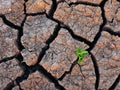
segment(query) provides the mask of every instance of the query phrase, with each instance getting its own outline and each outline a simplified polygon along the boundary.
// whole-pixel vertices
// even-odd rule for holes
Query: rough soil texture
[[[0,90],[120,90],[120,28],[120,0],[0,0]],[[89,52],[89,55],[81,65],[77,64],[78,58],[76,55],[76,49],[79,47]]]

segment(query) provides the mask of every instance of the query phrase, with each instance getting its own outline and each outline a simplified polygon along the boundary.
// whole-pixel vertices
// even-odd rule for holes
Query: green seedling
[[[85,51],[80,48],[78,48],[76,52],[76,53],[78,57],[78,64],[81,64],[84,60],[89,54],[88,51]]]

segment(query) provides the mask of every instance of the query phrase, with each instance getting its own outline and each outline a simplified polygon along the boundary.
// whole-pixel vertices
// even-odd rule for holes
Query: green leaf
[[[83,59],[84,58],[88,56],[89,55],[88,51],[83,51],[82,54]]]
[[[76,55],[77,53],[78,59],[78,64],[80,64],[84,61],[85,57],[87,57],[89,55],[88,51],[85,51],[80,48],[77,48]]]
[[[76,53],[78,57],[82,54],[82,49],[81,48],[77,48],[77,49]]]
[[[78,52],[82,52],[82,49],[80,48],[77,49]]]
[[[78,62],[78,64],[80,64],[85,60],[81,57],[79,57]]]

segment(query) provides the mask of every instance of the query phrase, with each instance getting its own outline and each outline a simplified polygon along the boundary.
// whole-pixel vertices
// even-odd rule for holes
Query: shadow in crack
[[[71,73],[74,67],[77,63],[77,60],[74,61],[71,66],[69,70],[70,71],[65,71],[63,75],[59,78],[58,79],[53,76],[52,75],[52,74],[47,71],[42,65],[39,65],[40,62],[46,53],[46,52],[49,48],[50,45],[55,39],[58,35],[61,28],[68,30],[69,34],[76,40],[82,42],[83,42],[89,46],[90,47],[86,50],[90,53],[93,64],[96,77],[95,88],[95,90],[98,90],[100,78],[99,67],[97,63],[97,61],[94,55],[90,52],[95,46],[98,41],[98,40],[101,36],[102,31],[105,31],[111,34],[111,35],[118,36],[120,37],[120,32],[115,32],[111,29],[105,26],[107,22],[106,15],[105,17],[105,12],[104,8],[106,3],[108,0],[102,0],[100,4],[97,4],[85,2],[80,1],[76,2],[73,2],[69,3],[69,6],[82,5],[96,7],[100,7],[101,11],[102,11],[101,16],[103,21],[101,25],[100,26],[99,31],[94,38],[93,42],[88,41],[87,39],[83,38],[82,37],[75,34],[74,33],[72,29],[67,25],[64,24],[64,22],[58,20],[53,17],[58,7],[58,4],[61,4],[56,2],[58,1],[56,0],[52,0],[51,8],[50,9],[48,13],[48,14],[44,11],[45,12],[35,13],[26,13],[26,3],[30,0],[24,0],[24,5],[23,3],[24,11],[23,9],[25,16],[21,24],[21,26],[16,25],[8,20],[7,19],[5,16],[6,15],[1,15],[0,18],[2,18],[3,22],[10,27],[16,29],[18,31],[16,43],[18,50],[21,51],[26,48],[22,45],[21,40],[21,38],[23,35],[24,34],[23,31],[24,24],[28,16],[45,15],[47,16],[45,17],[57,23],[56,28],[55,26],[54,31],[52,35],[51,35],[45,43],[47,45],[41,49],[43,50],[39,53],[38,59],[36,64],[32,66],[28,66],[24,61],[24,57],[23,57],[20,52],[19,54],[9,57],[7,57],[2,60],[0,60],[0,63],[7,62],[8,60],[12,60],[13,58],[17,59],[18,62],[20,67],[22,68],[23,72],[23,74],[22,75],[18,77],[7,85],[4,89],[5,90],[12,90],[16,85],[19,86],[19,89],[22,90],[21,86],[20,85],[21,82],[27,79],[30,74],[36,71],[39,71],[41,73],[50,81],[55,84],[56,89],[63,90],[65,90],[65,87],[61,85],[60,85],[58,81],[61,80],[59,81],[63,80],[66,75]],[[120,80],[120,73],[114,82],[109,89],[110,90],[114,90],[115,88],[118,84]],[[64,0],[60,2],[62,3],[66,1]],[[120,2],[120,0],[116,0],[119,2]]]
[[[114,82],[110,87],[108,90],[114,90],[120,81],[120,73]]]
[[[111,35],[118,36],[120,37],[120,31],[116,32],[115,33],[112,29],[108,27],[104,27],[103,30],[104,31],[105,31],[111,34]]]
[[[98,90],[100,79],[99,67],[98,66],[97,61],[94,55],[90,52],[92,60],[94,67],[96,78],[95,86],[95,90]]]
[[[72,70],[77,63],[78,59],[74,61],[71,66],[69,70],[70,71],[65,71],[63,75],[59,78],[57,79],[59,80],[61,80],[59,81],[63,80],[66,75],[71,73],[72,71]]]

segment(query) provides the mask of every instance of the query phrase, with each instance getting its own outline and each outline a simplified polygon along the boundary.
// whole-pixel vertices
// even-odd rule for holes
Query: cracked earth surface
[[[120,28],[120,0],[1,0],[0,3],[0,90],[120,90]],[[77,65],[78,58],[76,55],[76,49],[79,47],[89,52],[89,55],[81,65]]]

